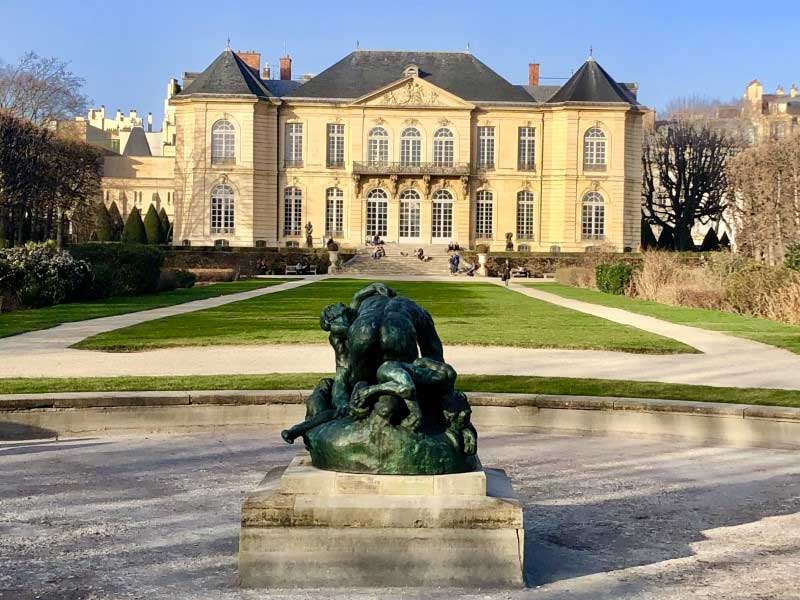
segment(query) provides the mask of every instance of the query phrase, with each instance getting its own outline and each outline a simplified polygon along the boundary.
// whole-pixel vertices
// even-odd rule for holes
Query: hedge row
[[[89,298],[96,298],[153,293],[159,290],[159,280],[161,268],[164,262],[164,252],[159,248],[147,245],[116,243],[90,243],[71,246],[68,251],[77,259],[89,263],[94,275],[88,294]]]

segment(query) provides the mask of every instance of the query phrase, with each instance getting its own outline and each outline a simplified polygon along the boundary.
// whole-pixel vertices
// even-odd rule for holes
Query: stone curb
[[[33,410],[62,409],[145,407],[204,405],[298,405],[303,403],[310,390],[224,390],[220,391],[158,391],[136,392],[67,392],[36,394],[0,395],[0,413]],[[598,411],[627,411],[688,414],[699,416],[730,417],[800,422],[800,408],[672,400],[611,397],[472,392],[468,394],[471,404],[477,407],[560,409]]]

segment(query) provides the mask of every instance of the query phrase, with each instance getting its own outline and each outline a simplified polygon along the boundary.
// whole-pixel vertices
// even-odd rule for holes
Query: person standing
[[[506,260],[503,269],[501,273],[501,278],[507,287],[508,286],[511,275],[510,265],[508,260]]]

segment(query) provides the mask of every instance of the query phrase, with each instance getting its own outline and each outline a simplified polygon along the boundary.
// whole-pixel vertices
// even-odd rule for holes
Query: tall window
[[[532,192],[528,191],[520,191],[517,195],[517,240],[534,240],[534,197]]]
[[[442,189],[435,192],[432,199],[432,238],[447,239],[452,237],[453,211],[453,202],[452,194],[447,190]]]
[[[223,120],[215,122],[212,127],[211,142],[211,160],[212,164],[231,164],[235,162],[235,130],[233,125],[229,121]]]
[[[368,138],[368,144],[367,161],[372,164],[384,164],[388,162],[389,158],[389,137],[387,131],[382,127],[375,127],[370,132]]]
[[[399,238],[418,238],[420,234],[420,197],[418,192],[414,190],[405,190],[400,194],[399,219]]]
[[[302,166],[303,134],[303,123],[286,123],[286,130],[285,167],[298,167]]]
[[[343,193],[341,189],[337,188],[328,188],[326,195],[326,230],[325,235],[328,237],[341,237],[343,234],[343,211],[344,213]]]
[[[582,206],[582,217],[581,221],[582,233],[582,239],[587,240],[599,240],[604,239],[604,200],[601,194],[593,191],[588,193],[583,197]]]
[[[589,170],[605,170],[606,166],[606,137],[602,130],[596,127],[588,129],[584,137],[584,169]]]
[[[387,222],[388,204],[387,195],[385,191],[381,189],[372,189],[367,196],[367,208],[366,231],[367,236],[371,237],[375,235],[382,236],[386,236],[388,231]]]
[[[495,141],[494,127],[490,126],[481,126],[477,128],[478,132],[478,167],[484,169],[490,169],[494,167]]]
[[[297,187],[286,187],[284,193],[284,236],[298,236],[301,234],[302,222],[302,191]]]
[[[493,196],[491,192],[486,190],[481,190],[477,192],[476,201],[476,219],[475,232],[477,238],[493,238]]]
[[[213,187],[211,195],[211,221],[210,225],[212,234],[229,234],[234,232],[235,221],[234,204],[234,192],[232,187],[228,185],[223,184]]]
[[[344,146],[345,142],[344,129],[344,124],[330,123],[327,126],[327,166],[330,168],[344,167]]]
[[[519,127],[518,132],[518,170],[535,170],[535,128],[531,127]]]
[[[433,161],[436,166],[452,166],[454,162],[454,140],[452,131],[447,128],[440,128],[434,133],[433,146]]]
[[[400,159],[402,165],[411,166],[419,166],[421,159],[421,136],[419,130],[413,127],[409,127],[402,132],[401,139],[401,146]]]

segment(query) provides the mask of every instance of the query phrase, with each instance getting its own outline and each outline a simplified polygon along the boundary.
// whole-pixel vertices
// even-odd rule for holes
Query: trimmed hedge
[[[609,264],[607,263],[601,264],[596,267],[596,284],[598,289],[603,292],[618,295],[624,295],[630,283],[635,268],[630,264],[618,262]]]
[[[121,241],[126,243],[137,244],[147,244],[147,234],[145,228],[139,209],[134,206],[131,210],[123,228],[121,236]]]
[[[137,244],[113,243],[90,243],[71,246],[68,250],[75,258],[89,263],[94,273],[94,277],[90,291],[91,297],[100,298],[113,296],[136,295],[156,292],[159,288],[160,271],[164,261],[164,252],[156,247]]]

